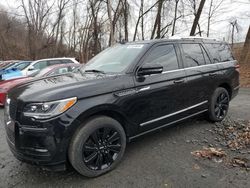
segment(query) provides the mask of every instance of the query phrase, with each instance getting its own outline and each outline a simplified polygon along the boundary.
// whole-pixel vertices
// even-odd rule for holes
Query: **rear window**
[[[184,56],[185,60],[184,59],[185,67],[192,67],[197,66],[204,65],[209,63],[209,59],[205,51],[201,45],[197,43],[184,43],[186,44],[182,44],[182,47],[184,52]]]
[[[213,61],[214,63],[223,62],[234,60],[233,56],[230,49],[228,45],[224,43],[207,43],[205,44],[206,46],[210,52],[212,56]]]

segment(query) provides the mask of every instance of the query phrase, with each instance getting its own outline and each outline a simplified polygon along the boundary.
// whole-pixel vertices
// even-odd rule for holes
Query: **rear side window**
[[[176,54],[175,50],[174,45],[170,44],[165,44],[167,45],[161,45],[154,48],[146,58],[145,61],[144,59],[145,64],[159,64],[163,66],[163,71],[168,71],[178,69],[178,63]]]
[[[64,64],[70,63],[74,63],[72,60],[68,59],[64,60],[62,60]]]
[[[184,59],[185,67],[192,67],[196,66],[205,65],[206,63],[206,61],[210,61],[209,60],[205,51],[201,45],[197,43],[198,44],[193,43],[191,44],[182,44],[182,46],[184,54]],[[210,62],[207,62],[208,63]]]
[[[60,64],[64,64],[63,60],[50,60],[49,63],[49,65],[55,65]]]
[[[207,43],[205,44],[208,49],[210,52],[212,56],[213,60],[214,63],[223,62],[234,60],[233,56],[229,47],[227,44],[219,43]]]
[[[37,63],[34,65],[34,67],[36,70],[40,70],[48,66],[48,62],[46,61],[42,61]]]

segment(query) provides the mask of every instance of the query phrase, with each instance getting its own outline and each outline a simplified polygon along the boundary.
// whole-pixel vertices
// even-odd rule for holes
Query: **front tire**
[[[76,132],[72,139],[71,143],[69,147],[69,159],[74,169],[84,176],[89,177],[96,177],[108,172],[114,169],[121,160],[124,154],[126,146],[126,136],[123,128],[119,122],[109,117],[105,116],[97,116],[84,123],[80,129],[76,131]]]
[[[214,122],[218,122],[223,120],[226,116],[228,111],[230,98],[228,92],[225,88],[219,87],[214,91],[214,92],[211,98],[208,111],[208,117],[210,121]]]

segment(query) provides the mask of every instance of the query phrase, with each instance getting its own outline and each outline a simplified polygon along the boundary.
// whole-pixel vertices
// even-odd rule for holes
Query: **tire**
[[[84,176],[89,177],[96,177],[108,172],[114,169],[119,163],[123,157],[126,146],[126,137],[125,132],[123,128],[119,122],[109,117],[105,116],[96,116],[87,121],[87,122],[82,124],[81,128],[77,130],[72,139],[70,144],[68,153],[70,162],[74,169]],[[97,142],[101,140],[101,144]]]
[[[230,98],[228,92],[225,88],[219,87],[214,91],[214,92],[212,96],[211,97],[208,110],[208,119],[213,122],[219,122],[223,120],[226,116],[228,111]]]

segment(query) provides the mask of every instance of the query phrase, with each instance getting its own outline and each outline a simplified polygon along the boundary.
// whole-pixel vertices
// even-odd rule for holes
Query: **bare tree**
[[[107,7],[108,17],[110,25],[110,33],[109,46],[113,45],[115,43],[115,39],[114,35],[116,24],[118,20],[121,15],[122,11],[120,5],[121,7],[121,1],[123,0],[119,0],[117,3],[117,5],[113,12],[114,12],[112,15],[112,9],[113,11],[112,5],[110,1],[111,0],[107,0]]]
[[[174,1],[175,3],[174,16],[172,30],[172,37],[175,33],[175,27],[177,18],[178,6],[179,0],[176,0]]]
[[[156,16],[154,25],[153,30],[151,35],[151,39],[153,39],[155,34],[156,31],[156,37],[154,38],[158,38],[162,37],[160,36],[161,32],[160,34],[161,28],[161,16],[163,4],[164,0],[159,0],[158,3],[157,10],[157,14]]]
[[[129,8],[129,4],[127,0],[123,0],[122,3],[123,14],[124,22],[124,31],[125,41],[128,41],[129,34],[128,31],[128,22]]]
[[[38,42],[37,38],[42,38],[48,25],[49,14],[52,8],[53,4],[49,6],[47,2],[48,1],[38,0],[28,0],[27,5],[24,0],[21,0],[21,6],[24,12],[28,29],[28,42],[30,57],[35,60],[37,56],[37,52],[44,46],[41,44],[37,44]]]
[[[207,37],[209,37],[210,31],[211,21],[213,17],[216,17],[216,13],[218,13],[221,6],[224,0],[210,0],[208,15],[207,20]]]
[[[158,1],[156,2],[148,9],[144,12],[141,11],[141,9],[143,5],[143,3],[141,3],[141,7],[139,12],[139,16],[138,16],[135,28],[133,39],[133,41],[135,41],[138,30],[138,26],[140,22],[141,19],[155,7],[158,3]]]
[[[239,30],[239,26],[237,20],[238,19],[235,19],[229,22],[232,28],[231,31],[231,41],[232,47],[234,44],[234,40],[235,30],[238,34]]]
[[[200,16],[202,12],[203,6],[204,8],[205,0],[201,0],[200,4],[194,19],[190,34],[190,36],[194,36],[195,35],[195,31],[199,22]]]

